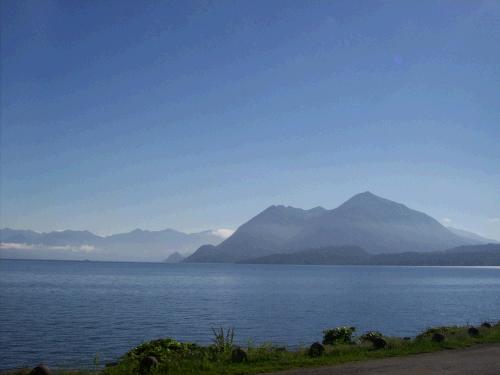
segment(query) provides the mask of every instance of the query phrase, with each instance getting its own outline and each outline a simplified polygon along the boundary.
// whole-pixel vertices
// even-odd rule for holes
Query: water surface
[[[0,260],[0,370],[34,365],[42,361],[52,366],[69,367],[91,366],[97,353],[101,363],[114,360],[134,346],[146,340],[168,336],[173,338],[205,344],[211,342],[211,327],[235,327],[237,340],[244,345],[250,338],[255,343],[270,341],[291,346],[307,344],[320,339],[324,328],[342,325],[356,326],[359,331],[378,330],[388,334],[412,336],[428,326],[473,323],[500,319],[500,268],[434,267],[319,266],[127,263]]]

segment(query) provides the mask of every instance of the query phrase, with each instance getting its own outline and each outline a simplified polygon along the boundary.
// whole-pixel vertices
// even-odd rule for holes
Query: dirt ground
[[[289,370],[272,374],[274,375],[360,375],[364,374],[377,375],[413,374],[418,375],[438,374],[455,375],[500,375],[500,344],[493,345],[480,345],[465,349],[449,350],[432,353],[419,354],[405,357],[380,359],[311,369],[301,369]]]

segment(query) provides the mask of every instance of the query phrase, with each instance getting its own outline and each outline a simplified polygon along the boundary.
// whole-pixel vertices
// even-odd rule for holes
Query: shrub
[[[324,345],[332,345],[336,343],[352,343],[352,336],[355,331],[355,327],[338,327],[333,329],[329,329],[324,331],[323,342]]]
[[[461,327],[452,326],[450,327],[436,327],[427,329],[416,337],[417,340],[430,339],[432,340],[432,338],[436,333],[442,335],[446,337],[451,337],[455,336],[464,332],[463,328]]]
[[[387,343],[383,336],[380,332],[376,331],[371,331],[364,334],[360,337],[360,341],[365,342],[370,342],[376,350],[377,349],[381,349],[386,347]]]
[[[486,328],[492,328],[492,327],[491,323],[487,322],[483,322],[481,325],[481,327]]]
[[[367,332],[361,336],[360,337],[360,341],[363,342],[374,342],[372,341],[376,338],[382,338],[383,336],[380,332],[376,331],[369,331],[371,332]]]
[[[147,357],[155,357],[160,362],[186,357],[190,357],[194,355],[203,354],[204,348],[192,343],[182,343],[170,338],[160,339],[144,343],[129,351],[122,359],[128,359],[141,361]]]

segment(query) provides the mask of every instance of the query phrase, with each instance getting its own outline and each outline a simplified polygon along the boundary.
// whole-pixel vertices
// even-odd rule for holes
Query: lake
[[[240,344],[270,342],[291,346],[306,345],[321,339],[323,329],[342,325],[355,326],[359,333],[368,330],[378,330],[386,334],[413,336],[428,326],[475,323],[500,320],[500,268],[448,267],[316,266],[207,264],[170,264],[0,260],[0,370],[35,365],[42,361],[53,366],[74,368],[92,366],[96,353],[101,364],[114,360],[139,343],[155,338],[168,337],[205,344],[212,341],[211,327],[234,327],[237,340]]]

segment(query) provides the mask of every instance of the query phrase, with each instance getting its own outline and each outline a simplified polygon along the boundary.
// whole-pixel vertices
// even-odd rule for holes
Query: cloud
[[[34,245],[27,244],[23,243],[0,243],[0,249],[8,249],[25,250],[29,250],[34,249]]]
[[[94,246],[90,245],[70,246],[72,245],[53,246],[38,244],[14,243],[0,243],[0,249],[18,250],[22,251],[25,250],[46,250],[61,251],[80,252],[84,252],[88,253],[93,251],[96,249]]]
[[[83,245],[79,247],[81,251],[87,252],[91,252],[95,250],[95,246],[91,245]]]
[[[488,219],[488,221],[492,223],[496,223],[500,222],[500,218],[496,217],[493,218]]]
[[[234,230],[221,228],[222,229],[217,229],[212,231],[212,234],[220,237],[225,239],[232,235],[234,232]]]
[[[443,224],[447,225],[451,223],[453,221],[449,218],[442,218],[441,221]]]

